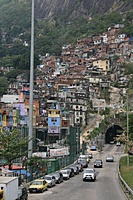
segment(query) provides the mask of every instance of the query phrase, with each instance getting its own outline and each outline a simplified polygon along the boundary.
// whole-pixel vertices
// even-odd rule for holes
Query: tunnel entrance
[[[108,129],[105,135],[105,143],[109,144],[111,142],[109,141],[114,141],[117,136],[122,134],[123,130],[119,125],[114,125],[116,124],[113,125],[109,128]]]

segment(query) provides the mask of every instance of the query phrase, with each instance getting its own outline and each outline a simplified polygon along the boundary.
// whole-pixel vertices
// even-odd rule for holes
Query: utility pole
[[[78,126],[76,129],[76,138],[77,150],[76,149],[77,153],[77,159],[78,157],[78,147],[79,149],[78,145],[79,137],[78,130]]]
[[[128,117],[129,112],[128,99],[128,92],[127,95],[127,140],[126,147],[128,151],[128,145],[129,131],[129,115]],[[129,166],[129,156],[127,151],[127,166]]]
[[[32,0],[32,9],[31,24],[31,48],[30,63],[30,92],[29,107],[29,138],[30,140],[28,144],[28,157],[29,159],[32,155],[33,149],[33,140],[32,142],[33,134],[33,84],[34,72],[33,74],[34,70],[34,0]]]

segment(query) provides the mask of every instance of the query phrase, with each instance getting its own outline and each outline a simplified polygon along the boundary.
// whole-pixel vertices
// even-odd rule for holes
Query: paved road
[[[118,180],[117,169],[118,171],[118,161],[122,151],[122,146],[117,147],[114,145],[109,144],[105,146],[103,151],[99,153],[95,153],[93,158],[90,162],[89,167],[93,167],[93,165],[95,158],[102,158],[104,163],[102,169],[97,168],[96,170],[97,174],[97,178],[96,182],[83,182],[82,179],[82,173],[79,174],[69,180],[62,183],[52,188],[51,188],[43,193],[39,194],[29,194],[29,196],[28,200],[58,200],[127,200],[127,199],[120,186]],[[106,156],[109,152],[114,155],[115,159],[115,163],[107,163],[105,162]]]

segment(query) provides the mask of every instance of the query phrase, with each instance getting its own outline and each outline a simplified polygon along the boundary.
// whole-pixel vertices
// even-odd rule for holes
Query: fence
[[[28,182],[38,178],[43,177],[46,173],[49,174],[59,170],[73,163],[77,159],[77,155],[75,154],[70,154],[70,155],[62,157],[53,158],[49,159],[47,158],[44,163],[46,163],[42,166],[36,166],[38,165],[31,166],[28,168],[28,172],[29,171],[31,175],[30,178],[25,175],[25,178],[20,182]]]

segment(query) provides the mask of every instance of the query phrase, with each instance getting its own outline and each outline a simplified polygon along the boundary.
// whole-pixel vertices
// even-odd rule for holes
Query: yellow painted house
[[[57,109],[49,109],[48,112],[48,117],[61,117],[61,111]]]
[[[109,70],[110,72],[110,60],[108,59],[96,59],[98,60],[94,60],[93,63],[93,67],[96,67],[102,70],[105,75],[106,75]]]

